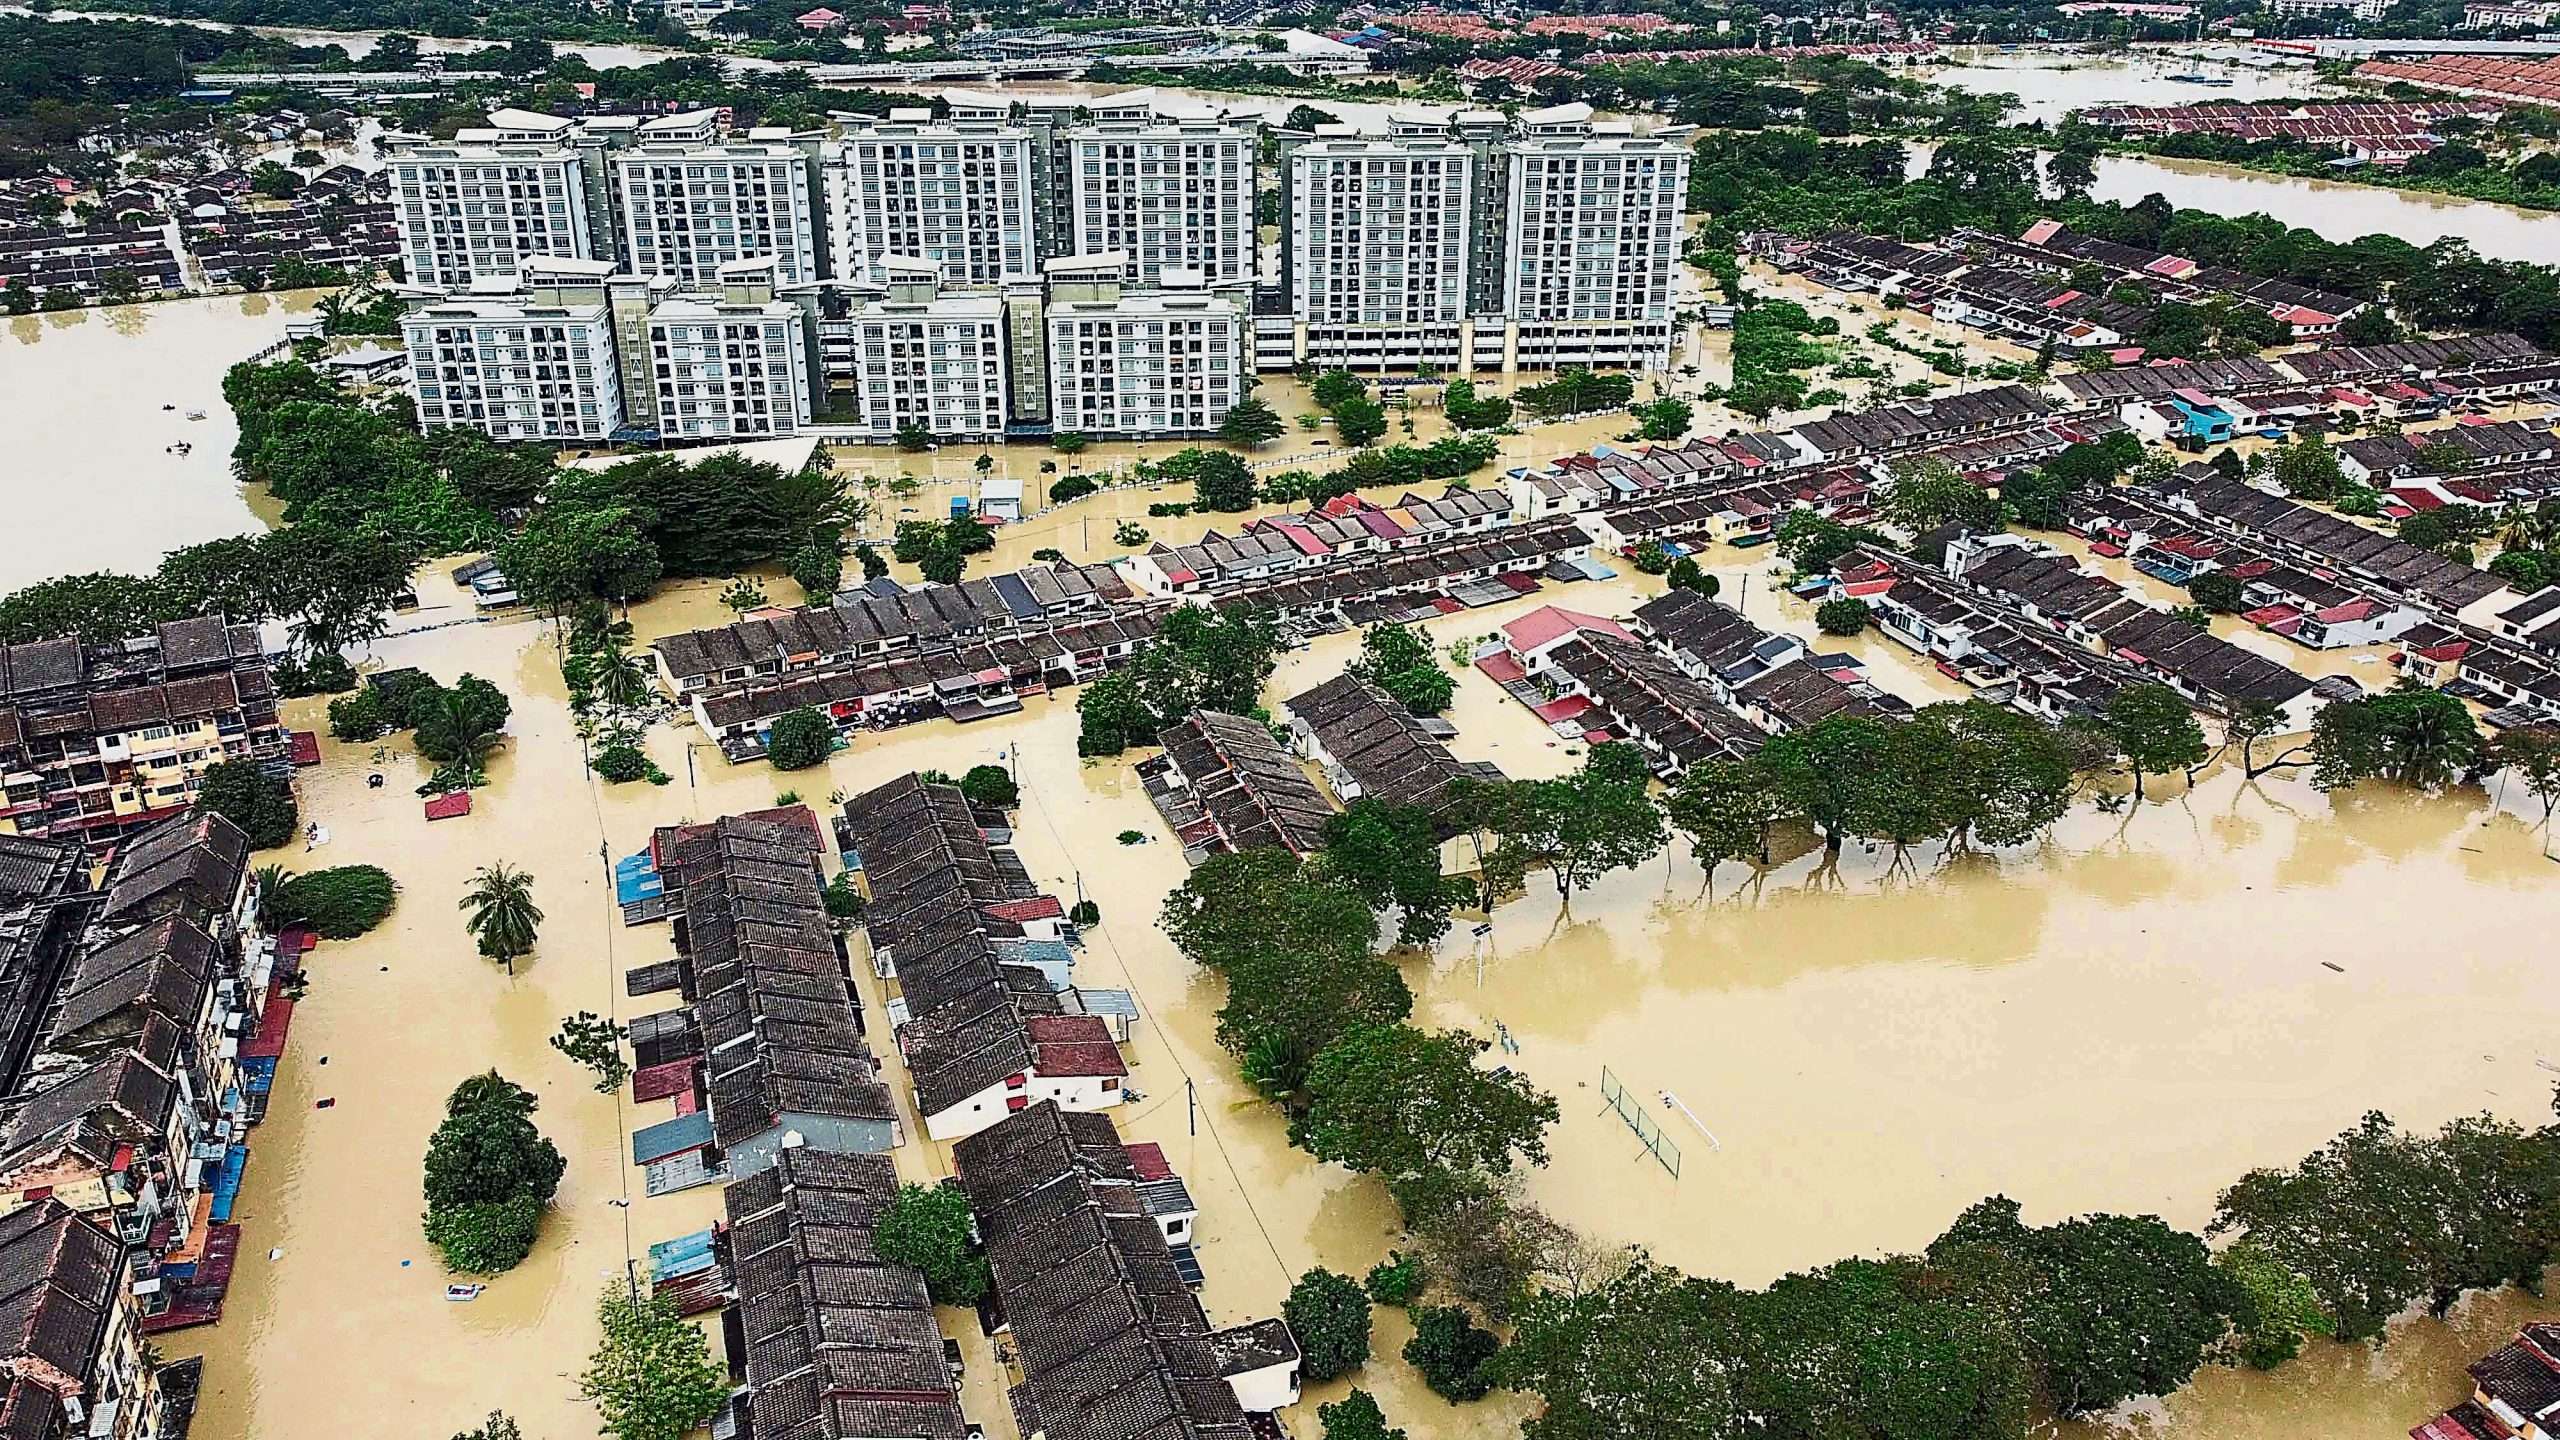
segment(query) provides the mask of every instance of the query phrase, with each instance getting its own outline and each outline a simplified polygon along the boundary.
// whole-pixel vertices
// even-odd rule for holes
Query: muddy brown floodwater
[[[1845,1254],[1918,1247],[1970,1200],[2004,1191],[2039,1219],[2100,1207],[2201,1224],[2219,1188],[2250,1166],[2289,1162],[2370,1107],[2422,1126],[2481,1109],[2526,1120],[2546,1112],[2559,1004],[2526,939],[2560,926],[2560,887],[2514,797],[2323,797],[2296,783],[2216,775],[2118,817],[2085,809],[2030,849],[1905,868],[1854,848],[1833,875],[1808,856],[1751,885],[1730,866],[1712,888],[1682,852],[1612,878],[1560,908],[1550,888],[1505,907],[1480,945],[1464,933],[1408,966],[1423,1023],[1509,1029],[1519,1065],[1563,1102],[1550,1165],[1528,1192],[1564,1220],[1694,1270],[1752,1284]],[[666,1110],[599,1095],[544,1040],[565,1013],[660,1008],[622,997],[621,971],[669,953],[665,930],[621,927],[604,869],[655,826],[770,804],[785,789],[818,803],[912,769],[1011,759],[1027,793],[1017,841],[1032,873],[1103,908],[1079,980],[1131,989],[1142,1006],[1124,1132],[1161,1143],[1203,1204],[1204,1301],[1220,1322],[1273,1313],[1293,1276],[1315,1263],[1357,1273],[1396,1243],[1394,1212],[1378,1187],[1300,1156],[1213,1041],[1218,993],[1165,940],[1152,917],[1186,870],[1124,763],[1079,763],[1071,694],[996,722],[865,734],[821,773],[730,766],[672,726],[649,737],[672,785],[599,787],[583,778],[547,632],[536,623],[464,623],[388,638],[373,659],[492,677],[518,698],[510,738],[471,817],[428,826],[408,790],[421,767],[404,750],[330,744],[304,795],[330,842],[288,866],[380,862],[402,881],[401,905],[376,934],[316,951],[270,1121],[257,1135],[240,1207],[248,1232],[227,1319],[164,1344],[210,1358],[199,1434],[214,1440],[449,1434],[498,1405],[547,1438],[589,1433],[574,1378],[593,1342],[592,1299],[650,1244],[708,1223],[718,1194],[636,1197],[625,1137]],[[2560,1310],[2493,1295],[2442,1323],[2409,1322],[2381,1352],[2324,1348],[2275,1376],[2218,1373],[2082,1435],[2396,1434],[2461,1391],[2461,1367],[2524,1317]],[[571,1162],[534,1257],[472,1304],[452,1304],[417,1228],[419,1155],[450,1085],[492,1064],[542,1096],[539,1122]],[[535,960],[510,979],[473,956],[454,907],[473,867],[499,858],[531,869],[547,917]],[[1524,1403],[1509,1396],[1459,1410],[1429,1395],[1399,1360],[1402,1319],[1382,1311],[1374,1361],[1356,1376],[1416,1438],[1511,1434]],[[1524,776],[1560,773],[1580,758],[1478,675],[1458,687],[1456,751]],[[1666,1175],[1598,1101],[1603,1064],[1643,1098],[1672,1090],[1716,1139],[1665,1110],[1683,1173]],[[1545,600],[1621,615],[1655,582],[1622,579],[1432,622],[1435,641],[1481,633]],[[1807,630],[1805,607],[1772,594],[1763,562],[1720,551],[1726,587],[1762,622]],[[1881,682],[1919,700],[1943,697],[1945,681],[1872,635],[1851,643]],[[636,614],[642,639],[718,618],[713,585],[679,587]],[[1010,1434],[986,1345],[958,1312],[943,1317],[968,1348],[971,1415]],[[1274,698],[1335,673],[1354,646],[1342,635],[1285,657]],[[417,627],[468,617],[451,585],[429,571]],[[912,1141],[895,1158],[910,1179],[948,1172],[948,1148]],[[857,966],[874,1017],[883,996]]]

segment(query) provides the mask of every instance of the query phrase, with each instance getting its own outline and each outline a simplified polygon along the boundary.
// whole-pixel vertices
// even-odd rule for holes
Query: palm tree
[[[645,667],[631,654],[617,645],[611,645],[595,656],[591,676],[594,692],[607,706],[617,710],[631,710],[642,704],[648,696],[649,684]]]
[[[492,711],[479,696],[459,688],[438,694],[416,722],[414,742],[419,753],[431,759],[476,770],[482,757],[499,742],[499,726]]]
[[[500,861],[475,871],[473,886],[458,904],[469,913],[465,929],[477,939],[480,955],[502,961],[511,976],[513,960],[532,951],[543,913],[533,900],[530,875]]]

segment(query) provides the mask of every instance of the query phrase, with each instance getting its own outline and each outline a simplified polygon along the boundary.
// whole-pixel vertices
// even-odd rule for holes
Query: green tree
[[[2331,1335],[2334,1327],[2309,1282],[2248,1240],[2227,1245],[2214,1259],[2240,1299],[2233,1339],[2237,1359],[2254,1369],[2270,1370],[2298,1356],[2309,1337]]]
[[[2224,727],[2225,746],[2237,746],[2241,756],[2244,779],[2252,781],[2276,769],[2297,767],[2305,762],[2301,757],[2312,748],[2309,740],[2281,748],[2261,762],[2256,749],[2285,733],[2287,724],[2280,710],[2265,701],[2249,700],[2240,703],[2226,719]]]
[[[1356,447],[1366,445],[1384,435],[1389,427],[1384,411],[1376,402],[1360,396],[1355,396],[1332,408],[1337,435],[1343,444]]]
[[[1246,447],[1258,446],[1280,436],[1286,430],[1285,422],[1267,403],[1255,396],[1247,396],[1231,407],[1220,425],[1220,437],[1228,443]]]
[[[2334,498],[2345,480],[2334,451],[2316,436],[2289,443],[2277,452],[2273,465],[2273,477],[2287,495],[2298,500],[2326,501]]]
[[[1361,897],[1303,864],[1285,848],[1261,846],[1208,858],[1166,898],[1159,926],[1184,954],[1227,978],[1227,1001],[1219,1012],[1218,1041],[1241,1059],[1247,1078],[1272,1098],[1288,1099],[1301,1092],[1314,1057],[1350,1025],[1395,1023],[1410,1012],[1412,995],[1395,967],[1374,952],[1378,916]]]
[[[672,1300],[655,1296],[633,1297],[618,1281],[607,1289],[598,1305],[602,1338],[579,1382],[580,1393],[598,1408],[601,1432],[623,1440],[676,1440],[708,1421],[728,1400],[732,1386],[726,1369],[712,1360],[700,1327],[683,1317]]]
[[[1986,490],[1942,459],[1925,457],[1894,463],[1891,483],[1883,498],[1881,512],[1888,521],[1915,536],[1951,523],[1982,532],[2000,528],[2000,504]]]
[[[533,951],[543,913],[532,897],[532,876],[503,862],[495,862],[475,870],[472,885],[459,902],[459,908],[467,912],[466,932],[475,937],[481,956],[501,961],[512,976],[514,960]]]
[[[1292,1126],[1292,1139],[1318,1158],[1382,1177],[1413,1212],[1412,1198],[1433,1193],[1449,1175],[1508,1175],[1518,1161],[1543,1166],[1547,1157],[1543,1131],[1558,1118],[1557,1104],[1516,1071],[1485,1071],[1475,1062],[1491,1043],[1462,1031],[1427,1032],[1398,1024],[1352,1026],[1317,1056],[1307,1077],[1308,1108]]]
[[[1322,1440],[1406,1440],[1406,1433],[1402,1428],[1388,1426],[1381,1408],[1369,1392],[1353,1387],[1343,1400],[1319,1405],[1318,1417],[1322,1426]]]
[[[1255,502],[1255,483],[1251,471],[1237,455],[1223,451],[1202,451],[1192,476],[1196,508],[1209,512],[1236,513],[1251,509]]]
[[[2075,759],[2059,729],[2004,705],[1972,700],[1926,706],[1908,722],[1919,734],[1939,733],[1944,742],[1924,744],[1910,758],[1914,784],[1927,779],[1947,837],[1960,844],[1976,840],[2001,846],[2025,843],[2060,819],[2067,808],[2077,777]]]
[[[2172,771],[2201,763],[2209,754],[2201,727],[2184,700],[2167,685],[2145,682],[2126,685],[2109,698],[2104,712],[2103,727],[2134,773],[2136,800],[2143,798],[2145,775]]]
[[[1410,712],[1421,717],[1443,712],[1454,698],[1455,680],[1443,670],[1426,634],[1415,627],[1382,621],[1363,630],[1361,657],[1349,667],[1351,672],[1371,682],[1405,705]]]
[[[2312,738],[2313,784],[2320,789],[2337,789],[2376,777],[2432,791],[2451,784],[2482,763],[2486,746],[2467,706],[2457,698],[2405,677],[2400,684],[2382,694],[2326,705],[2315,718]]]
[[[931,431],[919,425],[907,424],[898,427],[893,436],[893,442],[900,451],[908,453],[920,453],[933,448],[937,442]]]
[[[424,1164],[427,1237],[440,1248],[448,1268],[469,1273],[497,1273],[513,1267],[529,1252],[542,1212],[554,1195],[567,1163],[558,1150],[534,1128],[530,1117],[539,1106],[535,1096],[491,1071],[461,1082],[447,1099],[446,1116],[430,1140]]]
[[[1724,861],[1737,860],[1758,866],[1767,863],[1769,826],[1786,814],[1785,802],[1766,769],[1747,761],[1709,759],[1692,765],[1681,774],[1663,804],[1669,823],[1689,838],[1695,859],[1710,874]]]
[[[1392,1250],[1387,1258],[1371,1269],[1364,1278],[1364,1290],[1375,1303],[1408,1306],[1421,1295],[1427,1282],[1427,1267],[1420,1256]]]
[[[600,1093],[613,1094],[629,1076],[632,1069],[621,1053],[620,1044],[628,1035],[625,1027],[609,1019],[584,1010],[563,1019],[559,1030],[550,1037],[550,1045],[561,1054],[596,1073],[595,1089]]]
[[[1364,795],[1326,821],[1320,871],[1325,877],[1359,895],[1376,912],[1395,906],[1399,912],[1398,944],[1430,946],[1448,931],[1450,911],[1462,887],[1454,886],[1442,875],[1438,829],[1430,812],[1421,806],[1392,804]]]
[[[1493,1386],[1488,1364],[1497,1358],[1501,1343],[1493,1333],[1475,1325],[1465,1310],[1455,1306],[1421,1306],[1412,1311],[1414,1334],[1401,1353],[1435,1394],[1461,1404],[1483,1398]]]
[[[473,767],[498,743],[511,712],[511,701],[491,683],[466,673],[450,689],[438,688],[416,704],[413,717],[415,747],[421,756],[435,761]]]
[[[1867,779],[1882,770],[1888,738],[1883,722],[1867,716],[1840,712],[1802,729],[1773,735],[1754,759],[1766,772],[1787,813],[1803,815],[1822,834],[1827,850],[1835,854],[1864,818]]]
[[[1310,395],[1318,406],[1327,410],[1335,410],[1347,402],[1366,398],[1368,390],[1366,383],[1347,370],[1335,369],[1323,372],[1312,383]]]
[[[2236,614],[2244,607],[2243,588],[2239,580],[2219,570],[2209,570],[2194,576],[2187,587],[2195,605],[2210,614]]]
[[[1512,1341],[1491,1361],[1491,1377],[1504,1388],[1532,1391],[1544,1400],[1544,1409],[1523,1425],[1524,1440],[1654,1440],[1731,1434],[1736,1423],[1735,1368],[1740,1344],[1736,1296],[1731,1285],[1692,1279],[1639,1255],[1634,1264],[1602,1286],[1579,1292],[1550,1288],[1529,1296],[1516,1319]]]
[[[2510,727],[2500,732],[2487,751],[2488,762],[2517,775],[2542,806],[2543,827],[2549,828],[2555,809],[2560,809],[2560,727],[2545,723]]]
[[[989,1262],[972,1247],[972,1217],[967,1195],[954,1184],[947,1182],[931,1186],[905,1184],[881,1215],[873,1235],[874,1245],[883,1259],[912,1267],[923,1274],[931,1297],[938,1304],[965,1306],[974,1304],[991,1287]]]
[[[1319,1384],[1339,1377],[1367,1362],[1371,1346],[1370,1303],[1358,1284],[1347,1277],[1319,1267],[1305,1272],[1293,1285],[1282,1309],[1282,1317],[1301,1348],[1303,1377]]]
[[[769,598],[759,582],[750,577],[734,578],[720,594],[721,603],[733,612],[739,614],[764,608],[770,604]]]
[[[1716,576],[1703,570],[1694,558],[1684,555],[1672,560],[1665,576],[1673,589],[1690,591],[1711,598],[1720,592],[1720,582]]]
[[[304,925],[323,938],[352,939],[374,929],[393,907],[395,892],[391,876],[379,867],[359,865],[322,869],[284,878],[266,890],[260,913],[270,930]]]
[[[218,814],[243,830],[252,849],[265,850],[286,844],[298,834],[300,820],[291,782],[287,777],[269,775],[257,761],[224,760],[207,767],[198,780],[195,809],[198,814]]]
[[[793,579],[802,589],[805,604],[826,604],[843,585],[844,570],[842,554],[832,545],[812,542],[789,556],[788,566]]]
[[[1872,621],[1873,611],[1866,601],[1851,596],[1824,601],[1816,607],[1815,618],[1817,627],[1826,635],[1845,637],[1861,633]]]
[[[501,1411],[493,1410],[483,1424],[471,1430],[455,1434],[451,1440],[524,1440],[523,1432],[518,1423]]]
[[[1640,751],[1600,745],[1591,751],[1582,770],[1567,778],[1529,783],[1518,793],[1520,802],[1510,809],[1504,843],[1517,846],[1528,859],[1548,865],[1560,897],[1566,898],[1613,870],[1639,865],[1659,853],[1669,838],[1660,812],[1645,789]],[[1629,761],[1638,768],[1632,778],[1616,767]]]
[[[1738,1412],[1756,1417],[1769,1435],[1815,1435],[2016,1437],[2025,1433],[2032,1381],[2011,1326],[1985,1319],[1955,1299],[1917,1261],[1853,1259],[1783,1279],[1747,1300],[1736,1380]]]
[[[1639,423],[1640,433],[1644,439],[1656,441],[1676,440],[1686,434],[1694,416],[1694,406],[1674,397],[1664,396],[1650,402],[1630,407],[1630,412]]]
[[[2168,1226],[2155,1217],[2086,1216],[2039,1228],[2022,1224],[2017,1203],[1998,1195],[1967,1209],[1927,1251],[1930,1266],[1952,1278],[1956,1293],[1993,1323],[2015,1325],[2048,1406],[2066,1418],[2101,1411],[2138,1396],[2166,1394],[2183,1386],[2223,1337],[2242,1299],[2197,1236]]]
[[[788,771],[811,768],[826,763],[834,748],[837,736],[834,725],[824,713],[808,706],[783,713],[772,722],[767,739],[767,757],[775,769]]]
[[[958,782],[958,787],[971,805],[986,809],[1011,810],[1021,803],[1021,791],[1011,772],[1001,766],[989,763],[972,766]]]

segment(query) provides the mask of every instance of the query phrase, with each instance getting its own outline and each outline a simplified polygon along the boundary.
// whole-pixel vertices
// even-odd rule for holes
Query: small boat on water
[[[185,412],[185,419],[192,421],[200,421],[206,418],[206,411],[199,409],[192,409]]]
[[[455,1283],[447,1285],[444,1297],[450,1302],[465,1302],[476,1300],[488,1287],[477,1283]]]
[[[2236,83],[2230,78],[2210,75],[2198,72],[2187,72],[2168,75],[2164,78],[2171,82],[2197,85],[2214,88],[2229,88]]]

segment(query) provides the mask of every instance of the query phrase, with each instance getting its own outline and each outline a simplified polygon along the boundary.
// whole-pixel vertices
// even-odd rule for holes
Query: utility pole
[[[1187,1077],[1185,1081],[1189,1129],[1189,1134],[1195,1138],[1198,1132],[1197,1115],[1196,1083]]]

